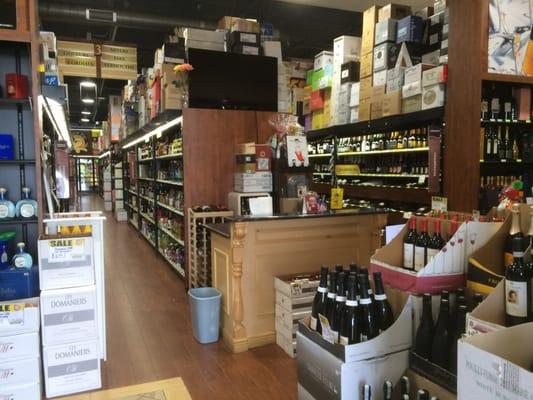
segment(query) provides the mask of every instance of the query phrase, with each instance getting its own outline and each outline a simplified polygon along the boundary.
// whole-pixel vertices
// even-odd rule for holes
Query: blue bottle
[[[4,243],[2,243],[0,253],[0,269],[8,268],[10,264],[9,261],[9,259],[7,251],[7,245],[4,241]]]
[[[31,269],[33,264],[33,260],[30,254],[25,252],[25,244],[21,241],[17,246],[16,254],[12,257],[12,263],[15,268],[26,269]]]
[[[18,201],[16,205],[16,216],[24,218],[33,218],[37,216],[37,202],[29,197],[31,189],[25,186],[22,190],[24,198]]]
[[[5,198],[5,193],[8,191],[4,188],[0,188],[0,219],[14,218],[15,216],[15,207],[13,203]]]

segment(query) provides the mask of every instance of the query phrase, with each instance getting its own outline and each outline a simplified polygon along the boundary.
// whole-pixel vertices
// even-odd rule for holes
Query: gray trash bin
[[[219,337],[220,305],[222,295],[220,291],[211,287],[204,287],[200,288],[192,288],[188,291],[192,322],[193,335],[197,341],[203,344],[212,343],[218,341]]]

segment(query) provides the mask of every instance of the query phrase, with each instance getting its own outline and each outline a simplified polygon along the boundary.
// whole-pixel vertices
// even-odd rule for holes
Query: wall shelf
[[[163,203],[159,202],[157,202],[157,204],[158,206],[163,208],[174,213],[175,214],[182,216],[184,216],[184,212],[175,208],[169,206]]]
[[[382,150],[352,152],[339,152],[338,157],[354,156],[367,155],[374,155],[393,154],[414,153],[421,152],[425,152],[429,151],[429,147],[422,147],[418,148],[398,149]]]
[[[162,180],[159,179],[155,181],[157,183],[169,185],[178,186],[183,186],[183,182],[178,181]]]
[[[533,85],[533,77],[523,76],[510,75],[494,73],[486,72],[481,72],[481,78],[482,80],[498,82],[503,82],[521,84],[526,84]]]
[[[181,153],[177,153],[175,154],[170,154],[166,155],[158,156],[155,157],[156,160],[165,160],[178,159],[183,157],[183,154]]]

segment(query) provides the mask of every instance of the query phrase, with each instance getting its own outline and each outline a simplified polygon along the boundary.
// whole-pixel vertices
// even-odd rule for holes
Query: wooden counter
[[[221,320],[224,342],[235,352],[241,352],[256,347],[275,342],[275,303],[274,276],[313,271],[318,271],[322,263],[331,266],[337,263],[346,265],[352,261],[364,266],[368,265],[371,254],[381,245],[381,231],[387,222],[387,215],[380,213],[362,213],[358,215],[329,216],[304,218],[260,219],[238,219],[229,223],[229,236],[219,229],[212,229],[211,238],[213,286],[222,292],[222,313]]]

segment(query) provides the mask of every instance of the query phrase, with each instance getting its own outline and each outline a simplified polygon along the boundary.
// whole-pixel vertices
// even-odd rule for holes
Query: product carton
[[[410,398],[416,398],[417,391],[420,389],[424,389],[428,391],[431,396],[435,396],[440,400],[457,400],[457,397],[455,393],[453,393],[413,370],[414,369],[409,368],[401,375],[409,377],[410,384]],[[401,399],[401,385],[395,385],[393,399]]]
[[[352,107],[356,107],[359,105],[360,93],[360,82],[358,82],[352,84],[350,92],[350,97],[349,106]]]
[[[485,399],[506,399],[510,400],[529,399],[533,391],[533,374],[531,370],[531,361],[533,357],[533,347],[529,345],[533,328],[533,323],[527,323],[503,330],[461,339],[458,344],[458,400]]]
[[[396,64],[400,50],[400,46],[394,43],[390,43],[386,42],[379,45],[374,48],[373,67],[373,71],[376,72],[383,70],[387,70],[393,68]]]
[[[402,91],[395,91],[393,92],[388,92],[384,95],[383,102],[383,117],[401,114],[402,108]]]
[[[414,82],[407,84],[405,84],[402,88],[402,96],[404,99],[416,96],[422,95],[422,85],[421,81],[416,81],[418,82]]]
[[[397,26],[397,43],[408,42],[412,42],[421,43],[423,39],[424,27],[423,21],[421,17],[410,15],[412,16],[407,16],[399,20]]]
[[[422,55],[422,63],[425,64],[435,65],[439,65],[440,61],[439,60],[440,54],[440,50],[436,50]]]
[[[80,236],[76,237],[59,237],[51,239],[44,237],[38,241],[39,253],[40,288],[43,290],[85,286],[94,284],[95,276],[94,277],[93,240],[91,236]]]
[[[97,341],[89,341],[55,346],[45,347],[43,350],[43,361],[46,395],[47,398],[60,396],[97,389],[101,388],[101,375],[99,354]]]
[[[40,323],[39,298],[32,298],[10,301],[0,302],[0,307],[2,319],[2,324],[0,324],[0,337],[16,335],[28,333],[38,332]]]
[[[358,82],[360,79],[360,62],[351,61],[346,63],[342,64],[341,69],[341,76],[340,83],[343,84],[350,82]]]
[[[4,386],[0,385],[0,399],[17,400],[41,400],[41,388],[40,383],[36,382],[31,384],[11,386]]]
[[[214,31],[201,29],[189,28],[185,28],[183,32],[184,37],[186,43],[190,41],[200,41],[216,43],[224,43],[225,37],[225,31]]]
[[[419,111],[421,110],[422,102],[422,98],[421,94],[408,98],[406,98],[402,99],[402,114],[405,114]]]
[[[442,65],[437,67],[431,68],[423,71],[422,76],[422,83],[423,87],[427,87],[439,84],[446,83],[447,79],[447,65]]]
[[[361,38],[352,36],[341,36],[334,39],[333,48],[333,57],[334,63],[340,65],[352,61],[358,62],[360,60],[361,48]]]
[[[472,222],[461,224],[442,250],[418,272],[402,268],[404,260],[403,240],[408,231],[408,223],[394,239],[375,253],[370,262],[372,271],[382,272],[384,283],[403,290],[416,293],[438,293],[443,290],[453,290],[464,285],[464,275],[466,271],[468,257],[485,244],[502,224],[498,222]],[[441,237],[447,237],[451,227],[451,220],[441,220]],[[428,217],[428,235],[433,236],[434,223],[435,219]],[[421,218],[417,218],[418,227]]]
[[[12,359],[35,358],[40,354],[40,341],[38,332],[33,333],[9,336],[0,336],[0,363],[6,362],[4,360]]]
[[[362,78],[360,82],[360,100],[366,99],[370,99],[372,95],[372,86],[373,80],[372,76],[370,76],[366,78]]]
[[[417,64],[410,67],[406,68],[404,76],[405,85],[413,83],[422,81],[423,72],[436,66],[429,64]]]
[[[312,92],[310,100],[310,109],[311,111],[322,110],[324,107],[324,91],[320,90],[319,90]]]
[[[42,311],[41,316],[43,345],[46,346],[95,339],[98,335],[98,322],[96,300],[96,286],[89,286],[80,288],[43,291],[41,295],[41,303]]]
[[[366,121],[370,120],[371,112],[371,100],[369,99],[364,99],[362,98],[360,99],[358,117],[359,121]]]
[[[401,19],[411,14],[411,10],[410,6],[395,4],[390,3],[382,7],[378,12],[378,19],[380,22],[389,19]]]
[[[21,385],[25,385],[38,382],[40,381],[40,368],[41,362],[37,352],[34,358],[16,359],[10,359],[2,360],[0,366],[0,393],[4,387]],[[9,396],[8,400],[12,400]]]
[[[350,116],[349,123],[355,123],[359,121],[359,108],[358,106],[356,107],[350,108]]]
[[[272,192],[272,172],[258,172],[253,174],[239,173],[234,174],[235,182],[235,191],[243,193],[260,192]]]
[[[378,6],[372,6],[363,13],[363,24],[362,37],[361,54],[372,52],[374,46],[375,32],[375,25],[378,21],[378,10],[381,8]]]
[[[373,70],[373,62],[374,54],[371,50],[371,52],[364,54],[361,57],[360,70],[360,78],[362,79],[367,77],[371,77]]]
[[[372,82],[374,87],[377,86],[386,86],[387,82],[387,70],[381,70],[383,71],[376,72],[374,73],[373,78],[373,82]]]
[[[329,64],[333,64],[333,52],[329,51],[323,51],[315,55],[314,62],[314,71],[317,71],[323,69]]]
[[[506,325],[505,318],[505,283],[502,279],[487,297],[471,312],[467,314],[466,327],[466,333],[470,336],[481,333],[486,333],[504,329]]]
[[[437,84],[430,86],[424,87],[422,91],[422,110],[431,109],[431,108],[440,107],[444,106],[445,100],[445,92],[446,84]]]
[[[397,19],[387,19],[381,21],[376,24],[375,29],[375,46],[386,42],[391,42],[396,43],[397,25]]]

